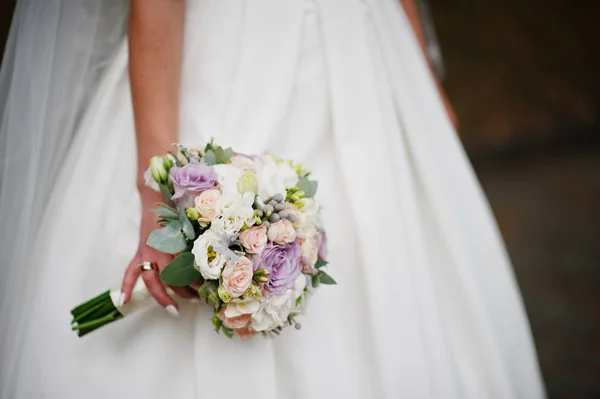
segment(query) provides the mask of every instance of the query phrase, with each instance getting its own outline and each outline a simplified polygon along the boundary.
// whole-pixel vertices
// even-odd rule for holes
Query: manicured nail
[[[118,307],[122,307],[124,305],[126,298],[126,293],[122,292],[121,293],[119,297],[118,303]]]
[[[179,313],[177,309],[174,305],[167,305],[165,309],[170,315],[174,317],[178,317],[179,315]]]
[[[171,296],[175,295],[175,293],[171,288],[167,287],[166,286],[166,291],[169,296]]]

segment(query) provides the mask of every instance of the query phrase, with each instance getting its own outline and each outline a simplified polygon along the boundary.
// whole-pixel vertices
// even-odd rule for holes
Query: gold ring
[[[153,271],[157,270],[157,266],[156,263],[147,261],[144,261],[137,265],[141,270],[142,272],[145,271]]]

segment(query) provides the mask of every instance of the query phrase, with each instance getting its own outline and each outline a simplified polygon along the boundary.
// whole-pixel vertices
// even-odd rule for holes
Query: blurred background
[[[600,0],[427,0],[443,56],[445,73],[444,86],[459,118],[461,137],[495,212],[513,262],[530,320],[550,398],[600,398],[600,57],[597,22],[600,15]],[[13,0],[4,0],[0,6],[0,50],[3,46],[12,14]]]

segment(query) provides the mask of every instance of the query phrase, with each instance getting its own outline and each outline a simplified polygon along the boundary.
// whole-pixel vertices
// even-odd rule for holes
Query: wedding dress
[[[126,318],[80,339],[69,329],[71,307],[118,283],[137,246],[140,204],[135,184],[136,150],[127,69],[125,1],[19,1],[0,81],[2,163],[0,189],[2,255],[0,398],[7,398],[305,398],[541,398],[545,396],[527,320],[511,267],[486,200],[442,105],[423,56],[398,0],[187,0],[180,119],[180,142],[197,145],[214,137],[217,143],[247,153],[270,152],[309,165],[320,184],[318,196],[329,237],[330,269],[339,285],[325,287],[312,297],[300,331],[286,330],[275,339],[230,340],[214,333],[207,305],[181,302],[181,316],[175,320],[160,307]],[[60,69],[62,56],[78,60],[70,69]],[[93,12],[104,12],[105,19],[92,25]],[[82,44],[84,34],[104,39]]]

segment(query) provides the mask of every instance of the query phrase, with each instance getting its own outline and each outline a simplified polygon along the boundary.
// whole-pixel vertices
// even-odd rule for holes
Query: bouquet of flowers
[[[177,144],[176,151],[152,158],[145,175],[146,185],[162,193],[165,200],[154,212],[161,228],[153,230],[146,244],[162,252],[177,256],[162,271],[160,277],[165,284],[176,286],[187,286],[194,282],[202,281],[198,293],[214,310],[212,321],[216,331],[229,336],[250,337],[261,331],[265,335],[278,334],[286,324],[301,328],[295,318],[302,310],[306,295],[322,284],[335,284],[335,280],[322,269],[326,264],[326,235],[321,223],[318,205],[314,199],[318,183],[310,179],[310,173],[301,165],[275,158],[271,155],[257,156],[242,155],[215,145],[211,142],[203,148],[188,148]],[[71,310],[73,317],[72,328],[81,336],[152,304],[153,300],[140,278],[135,287],[130,301],[124,305],[119,304],[120,289],[109,290]]]

